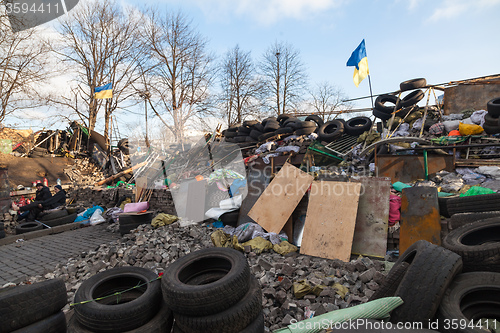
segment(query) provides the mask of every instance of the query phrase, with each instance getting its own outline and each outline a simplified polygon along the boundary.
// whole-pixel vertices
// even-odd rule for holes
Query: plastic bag
[[[478,186],[474,186],[470,188],[466,193],[460,194],[460,197],[471,196],[489,194],[496,193],[496,192],[488,188],[486,188]]]
[[[96,209],[90,218],[90,225],[96,225],[106,221],[105,220],[102,216],[103,211],[99,209]]]
[[[444,125],[446,132],[450,132],[454,130],[458,130],[460,122],[459,120],[450,120],[446,121],[443,121],[442,124]]]
[[[473,123],[478,125],[483,126],[485,121],[485,116],[487,113],[487,111],[485,110],[477,110],[479,111],[475,111],[471,116],[470,119]]]
[[[492,178],[496,178],[499,179],[500,177],[500,167],[496,166],[481,166],[476,169],[476,172],[478,172],[478,173],[491,176]]]
[[[461,135],[476,135],[480,134],[485,130],[479,125],[472,124],[474,125],[472,125],[461,123],[459,125],[459,131]]]

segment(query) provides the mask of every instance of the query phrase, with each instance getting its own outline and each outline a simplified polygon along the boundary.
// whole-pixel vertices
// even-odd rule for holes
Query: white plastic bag
[[[105,222],[105,220],[102,216],[102,212],[103,213],[100,209],[96,209],[90,218],[90,225],[95,225],[99,224],[103,222]]]

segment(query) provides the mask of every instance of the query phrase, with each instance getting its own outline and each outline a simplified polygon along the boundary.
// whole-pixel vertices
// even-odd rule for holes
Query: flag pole
[[[368,73],[369,87],[370,91],[370,95],[372,107],[372,109],[374,108],[373,95],[372,90],[371,79],[369,74]]]

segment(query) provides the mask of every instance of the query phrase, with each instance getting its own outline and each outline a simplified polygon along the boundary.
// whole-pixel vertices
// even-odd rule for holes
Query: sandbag
[[[476,124],[468,125],[470,124],[465,124],[461,122],[459,125],[459,131],[462,136],[469,135],[476,135],[480,134],[485,130],[479,125],[474,125]]]

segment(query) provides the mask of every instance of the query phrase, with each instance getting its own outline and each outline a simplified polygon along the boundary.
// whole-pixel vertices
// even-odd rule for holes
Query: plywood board
[[[330,259],[339,259],[345,261],[349,261],[350,257],[357,213],[361,184],[357,183],[339,182],[322,181],[320,182],[313,182],[311,190],[301,246],[300,253]]]
[[[313,176],[306,173],[286,162],[282,168],[261,195],[248,214],[248,216],[261,226],[268,232],[279,233],[287,222],[297,205],[309,188],[313,180]]]
[[[408,247],[419,240],[426,240],[437,245],[441,245],[441,229],[437,190],[435,187],[429,187],[417,186],[410,188],[406,188],[402,191],[400,231],[400,240],[399,249],[400,253],[404,253]]]
[[[385,178],[361,177],[361,188],[357,214],[352,250],[352,254],[359,254],[367,256],[384,257],[387,250],[387,240],[389,209],[389,204],[391,185],[390,179]]]

